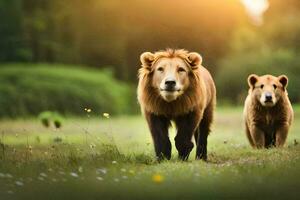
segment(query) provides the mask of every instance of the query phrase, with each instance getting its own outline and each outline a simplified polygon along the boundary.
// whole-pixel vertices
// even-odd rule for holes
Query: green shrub
[[[47,128],[50,127],[50,126],[52,123],[54,127],[58,129],[61,128],[63,122],[63,118],[59,113],[55,112],[47,111],[43,111],[45,112],[40,113],[38,117],[41,122],[43,126]]]
[[[51,65],[41,64],[37,65],[13,64],[0,65],[0,117],[11,117],[30,116],[37,115],[45,110],[57,111],[62,114],[83,115],[87,114],[84,108],[88,108],[92,109],[91,115],[99,115],[104,112],[112,114],[126,114],[130,113],[136,109],[135,90],[127,84],[114,79],[112,73],[108,70],[98,70],[86,68],[82,68],[59,65]]]
[[[285,49],[273,50],[263,49],[265,50],[260,50],[247,52],[235,53],[225,58],[220,64],[220,69],[216,77],[216,81],[218,92],[218,96],[222,98],[220,98],[220,102],[243,103],[248,91],[247,76],[253,73],[260,75],[269,74],[277,76],[283,74],[287,75],[289,77],[289,81],[288,90],[290,99],[294,102],[300,102],[300,79],[298,78],[300,71],[300,58],[293,51]]]

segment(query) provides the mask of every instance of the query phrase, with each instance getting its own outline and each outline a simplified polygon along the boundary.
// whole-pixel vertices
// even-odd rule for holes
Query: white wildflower
[[[13,176],[11,174],[7,173],[6,176],[8,178],[12,178]]]
[[[71,172],[70,175],[77,178],[78,176],[78,174],[74,172]]]
[[[24,184],[24,183],[20,181],[16,181],[15,184],[19,186],[23,186]]]
[[[96,172],[99,173],[106,174],[107,173],[107,169],[103,168],[99,168],[99,170],[98,168]]]
[[[126,169],[124,168],[121,169],[122,172],[126,172]]]
[[[117,178],[114,179],[115,182],[119,182],[119,179]]]
[[[47,177],[47,174],[42,172],[41,174],[40,172],[40,176],[43,177]]]
[[[78,170],[81,174],[83,171],[83,167],[81,165],[78,169]]]

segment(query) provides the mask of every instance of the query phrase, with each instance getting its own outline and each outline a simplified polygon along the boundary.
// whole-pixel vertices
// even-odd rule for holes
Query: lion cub
[[[284,145],[293,119],[293,110],[287,92],[288,78],[284,75],[277,77],[270,75],[258,76],[253,74],[248,77],[248,83],[250,87],[248,95],[245,102],[244,111],[244,117],[246,128],[246,134],[251,145],[255,148],[267,148],[273,146],[280,147]]]

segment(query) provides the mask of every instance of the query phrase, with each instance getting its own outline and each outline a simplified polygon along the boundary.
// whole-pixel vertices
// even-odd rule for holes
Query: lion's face
[[[200,65],[202,61],[201,56],[197,53],[193,52],[189,53],[183,50],[181,52],[179,49],[177,56],[168,56],[168,52],[160,52],[154,53],[146,52],[141,55],[142,68],[140,69],[142,73],[147,75],[147,79],[151,79],[151,83],[149,83],[166,102],[170,102],[174,101],[184,94],[187,89],[190,85],[191,79],[190,81],[191,75],[193,70],[197,70]]]
[[[273,107],[284,94],[285,96],[285,90],[287,86],[288,82],[288,78],[284,75],[277,77],[269,75],[259,76],[253,74],[248,77],[248,81],[251,91],[252,95],[259,101],[262,106],[267,107]]]
[[[152,86],[157,89],[162,98],[166,101],[169,102],[176,100],[179,96],[181,96],[188,87],[190,82],[188,74],[190,70],[186,63],[180,58],[162,58],[158,60],[157,61],[153,67],[153,73]]]

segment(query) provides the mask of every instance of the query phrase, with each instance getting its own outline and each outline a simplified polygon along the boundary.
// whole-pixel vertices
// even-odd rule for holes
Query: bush
[[[297,77],[300,72],[300,58],[293,51],[285,49],[273,50],[264,49],[264,50],[253,51],[249,52],[235,53],[228,57],[223,60],[220,64],[220,69],[217,75],[216,80],[218,92],[218,96],[222,97],[221,101],[226,102],[243,103],[246,95],[247,95],[248,89],[247,79],[248,75],[254,73],[259,75],[270,74],[277,76],[283,74],[287,75],[289,77],[289,81],[288,90],[290,99],[294,102],[300,102],[300,95],[299,91],[300,87],[300,79]]]
[[[92,108],[91,116],[93,114],[101,115],[101,113],[106,112],[113,114],[127,114],[133,112],[136,108],[135,92],[132,87],[124,83],[114,79],[112,73],[108,70],[93,70],[85,68],[76,68],[68,66],[49,65],[43,64],[35,65],[13,64],[8,64],[4,65],[0,65],[0,117],[10,117],[31,116],[36,115],[45,110],[51,110],[64,114],[85,115],[84,108]]]

